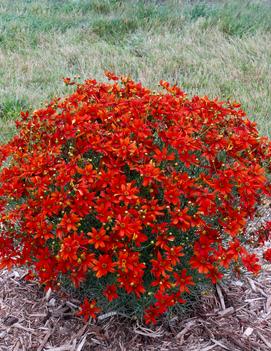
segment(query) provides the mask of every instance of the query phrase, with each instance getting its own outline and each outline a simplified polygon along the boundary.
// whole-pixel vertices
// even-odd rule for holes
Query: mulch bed
[[[44,292],[37,283],[23,281],[24,270],[0,271],[0,351],[10,350],[17,351],[77,351],[92,350],[96,351],[111,350],[161,350],[210,351],[227,350],[236,351],[271,350],[271,265],[264,265],[264,270],[261,275],[255,278],[248,274],[239,279],[232,277],[227,278],[212,291],[204,292],[192,316],[188,318],[174,317],[161,326],[147,328],[123,316],[102,315],[97,321],[86,324],[73,314],[78,305],[79,301],[60,297],[50,292]]]
[[[239,278],[231,275],[226,276],[222,283],[207,291],[203,291],[193,310],[184,316],[176,316],[166,320],[162,325],[148,328],[129,318],[112,313],[99,316],[98,320],[85,323],[74,314],[79,304],[78,300],[43,290],[37,283],[23,280],[25,273],[24,269],[4,270],[0,271],[0,351],[7,351],[136,351],[173,350],[184,351],[221,351],[225,350],[236,351],[266,351],[271,350],[271,264],[262,264],[263,269],[260,275],[255,277],[248,273]],[[250,224],[247,229],[248,233],[270,218],[270,203],[260,211],[260,216],[257,221]]]

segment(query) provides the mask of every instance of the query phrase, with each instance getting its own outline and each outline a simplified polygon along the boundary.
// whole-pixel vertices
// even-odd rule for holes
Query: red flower
[[[164,148],[161,150],[157,148],[157,149],[154,150],[155,155],[153,157],[157,162],[162,163],[160,162],[168,160],[170,161],[175,160],[175,156],[174,153],[168,153],[168,152],[167,148]]]
[[[190,261],[191,267],[195,269],[200,273],[206,274],[207,273],[211,270],[212,266],[212,265],[209,261],[209,260],[203,257],[197,256],[193,256]]]
[[[115,81],[119,80],[119,77],[114,74],[115,73],[108,71],[106,71],[104,72],[106,76],[107,76],[109,80],[113,80]]]
[[[96,305],[96,300],[92,300],[91,302],[86,298],[84,298],[84,302],[83,303],[80,307],[81,307],[81,309],[77,314],[80,316],[84,316],[82,317],[86,320],[84,321],[88,321],[90,317],[94,318],[94,319],[96,318],[96,314],[100,312],[101,310]]]
[[[99,249],[100,248],[102,249],[106,247],[106,244],[110,239],[108,235],[106,235],[106,231],[102,228],[101,227],[98,231],[94,228],[92,228],[92,231],[86,234],[92,238],[88,241],[88,242],[93,245],[94,245],[95,249]]]
[[[103,293],[109,301],[111,301],[117,298],[118,298],[117,289],[115,285],[108,285],[104,291]]]
[[[263,255],[264,259],[270,262],[271,262],[271,248],[270,248],[266,250]]]
[[[177,265],[180,261],[179,257],[184,256],[184,253],[182,253],[183,249],[183,247],[181,246],[174,246],[170,248],[165,248],[166,253],[166,257],[170,260],[173,266]]]
[[[77,260],[78,258],[78,249],[83,246],[86,242],[83,237],[79,235],[74,233],[73,235],[63,239],[61,249],[59,255],[63,260],[67,260],[71,262]]]
[[[246,254],[242,256],[242,261],[247,270],[255,274],[258,274],[261,268],[262,267],[258,264],[259,260],[256,256],[255,254]]]
[[[191,228],[193,221],[190,215],[187,214],[188,210],[188,208],[184,209],[186,210],[176,210],[176,212],[171,212],[172,223],[177,227],[183,231],[186,231]]]
[[[125,184],[121,184],[120,189],[121,192],[118,194],[117,192],[113,195],[118,198],[119,201],[123,201],[125,203],[123,204],[128,204],[132,201],[130,200],[134,200],[138,198],[137,195],[139,192],[138,188],[134,187],[133,187],[132,183],[129,183]]]
[[[80,217],[73,213],[69,214],[67,214],[65,213],[58,227],[68,232],[73,231],[77,231],[78,225],[79,220],[80,222]],[[61,235],[58,236],[62,236],[62,233]]]
[[[122,238],[128,237],[131,241],[131,239],[136,239],[134,235],[135,234],[139,233],[141,231],[142,227],[141,221],[139,219],[131,218],[133,217],[128,215],[130,214],[121,215],[119,214],[116,218],[116,222],[114,227],[113,228],[116,233]],[[146,241],[146,237],[144,237],[142,241]]]
[[[158,307],[152,306],[146,310],[144,315],[144,319],[147,325],[148,324],[153,324],[153,325],[157,324],[157,319],[160,315]]]
[[[65,78],[63,78],[64,83],[67,85],[74,85],[75,83],[76,82],[72,82],[71,79],[72,78],[67,77]]]
[[[174,273],[174,277],[178,286],[180,292],[189,292],[189,290],[188,286],[192,286],[195,285],[195,284],[192,277],[188,275],[187,274],[187,269],[183,269],[180,273]]]
[[[98,259],[99,260],[94,260],[93,265],[93,271],[96,272],[96,277],[99,278],[103,276],[105,276],[109,273],[114,273],[115,271],[114,267],[116,266],[116,263],[112,262],[112,261],[111,257],[107,254],[103,255],[100,255]]]
[[[167,278],[169,273],[173,271],[172,263],[169,258],[164,259],[159,251],[157,254],[157,259],[151,259],[150,261],[152,265],[152,267],[151,271],[154,276],[154,277],[158,278],[162,276],[162,277]]]

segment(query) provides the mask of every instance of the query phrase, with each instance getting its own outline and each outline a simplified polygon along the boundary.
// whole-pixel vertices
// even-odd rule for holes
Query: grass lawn
[[[179,84],[188,93],[241,101],[250,118],[257,121],[262,134],[271,135],[271,20],[271,1],[250,1],[242,0],[218,1],[182,1],[178,0],[158,1],[153,0],[149,1],[89,0],[0,0],[0,142],[7,140],[14,132],[14,121],[20,110],[39,107],[53,96],[64,94],[66,89],[62,81],[62,77],[80,75],[83,79],[93,77],[104,80],[103,72],[106,68],[120,74],[128,74],[155,90],[160,79]]]

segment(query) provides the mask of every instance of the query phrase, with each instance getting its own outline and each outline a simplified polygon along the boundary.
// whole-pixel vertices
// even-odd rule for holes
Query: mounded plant
[[[145,322],[152,323],[171,306],[182,303],[194,285],[200,284],[201,276],[215,282],[221,278],[226,268],[243,266],[256,274],[260,268],[258,259],[245,248],[252,239],[245,234],[246,221],[253,216],[263,197],[270,196],[269,172],[271,148],[268,138],[259,136],[255,124],[247,119],[237,103],[224,102],[196,96],[190,99],[177,87],[161,81],[164,92],[153,92],[126,77],[119,78],[107,71],[111,83],[100,83],[95,80],[88,80],[81,84],[65,79],[66,84],[76,84],[76,91],[63,99],[55,98],[47,107],[29,113],[25,111],[17,123],[18,133],[10,142],[0,148],[1,171],[0,176],[0,247],[1,267],[28,266],[30,276],[35,276],[47,287],[58,288],[66,278],[78,289],[88,283],[80,314],[87,319],[100,311],[106,298],[109,304],[116,300],[124,304],[128,295],[144,308]]]

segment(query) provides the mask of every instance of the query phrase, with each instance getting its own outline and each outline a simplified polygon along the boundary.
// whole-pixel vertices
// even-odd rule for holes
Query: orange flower
[[[196,284],[193,281],[193,280],[192,276],[187,275],[187,269],[183,269],[180,273],[174,273],[174,277],[181,293],[184,292],[189,292],[189,290],[188,286],[192,286]]]
[[[81,308],[79,312],[77,314],[80,316],[84,316],[82,317],[86,320],[84,321],[88,321],[90,317],[94,318],[94,319],[96,318],[96,314],[100,312],[101,310],[96,305],[96,300],[92,300],[91,303],[85,296],[83,304],[80,306]]]
[[[118,298],[117,290],[115,285],[108,285],[104,291],[103,293],[109,301],[111,301],[117,298]]]
[[[105,234],[107,233],[106,232],[104,228],[97,230],[94,228],[92,228],[92,231],[86,234],[92,238],[89,241],[90,244],[94,245],[95,249],[104,248],[105,248],[106,244],[109,240],[109,236]]]
[[[271,262],[271,248],[270,248],[266,250],[263,255],[264,259],[270,262]]]
[[[96,277],[99,278],[103,276],[105,276],[109,273],[114,273],[115,271],[114,267],[116,266],[116,263],[112,261],[111,257],[107,254],[104,255],[100,255],[100,256],[97,261],[96,259],[93,263],[93,268],[92,268],[96,273]]]

